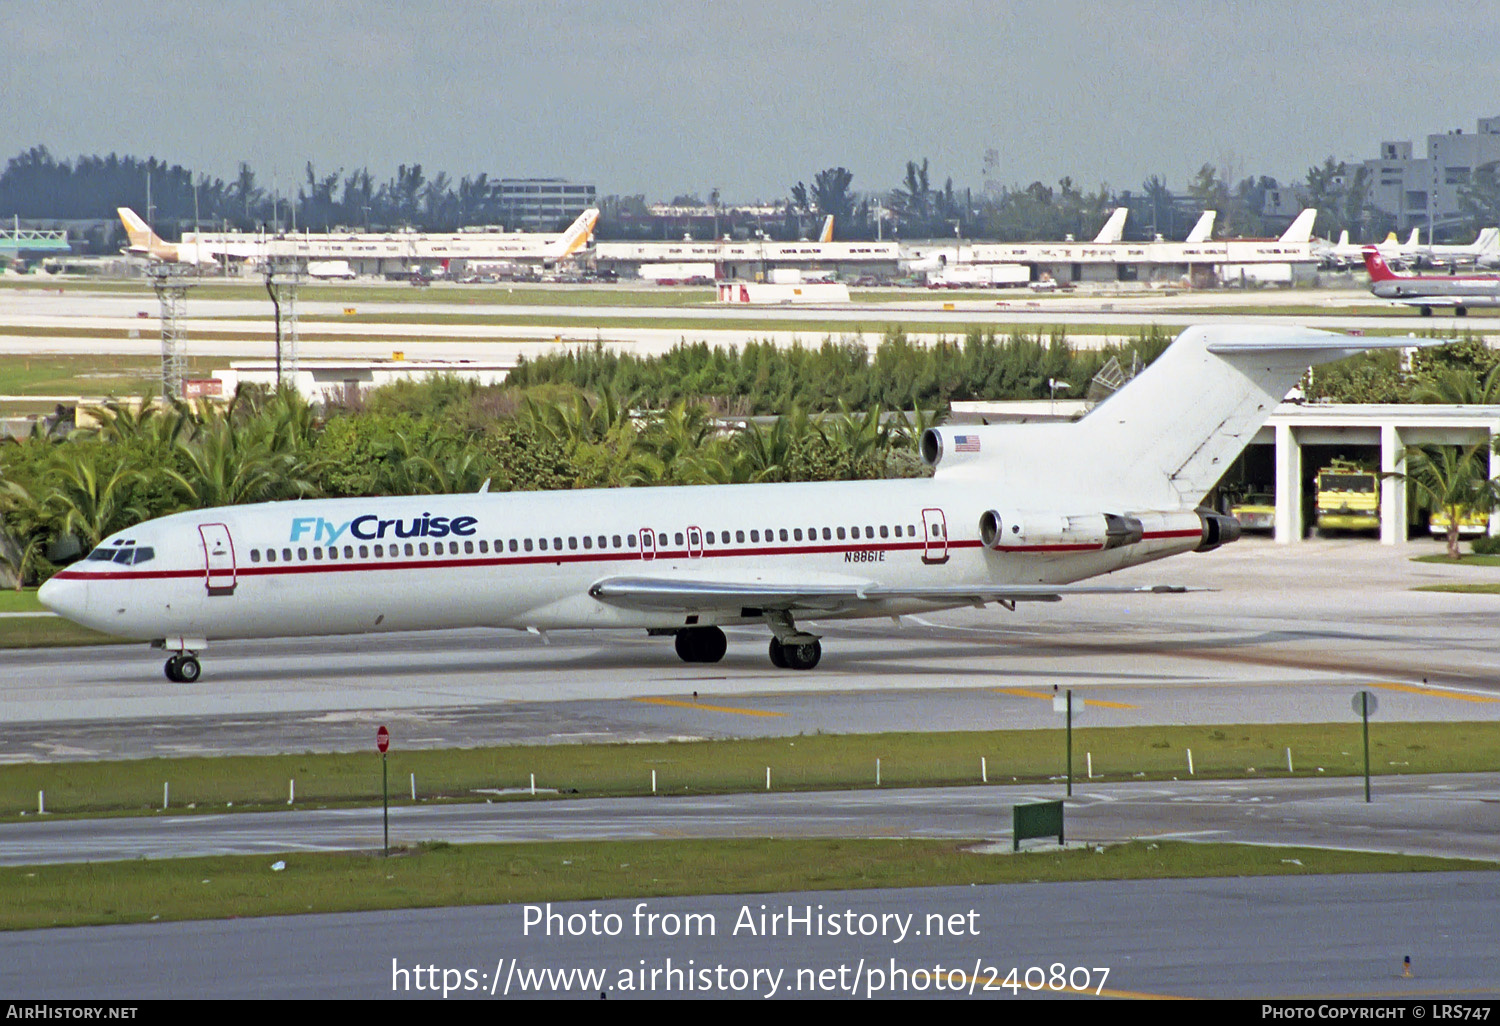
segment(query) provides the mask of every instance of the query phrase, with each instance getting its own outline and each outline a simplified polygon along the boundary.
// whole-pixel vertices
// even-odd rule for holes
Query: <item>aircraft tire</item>
[[[1459,317],[1467,316],[1468,312],[1466,306],[1460,305],[1455,308],[1455,315]]]
[[[176,683],[182,683],[181,679],[179,675],[179,657],[173,656],[166,660],[164,668],[165,675],[169,681]]]
[[[1428,317],[1432,316],[1432,306],[1422,306],[1420,309],[1420,315],[1424,317]]]
[[[821,655],[821,647],[820,642],[815,640],[810,644],[784,647],[786,661],[789,667],[796,670],[811,670],[819,663]]]
[[[719,627],[699,627],[697,628],[684,628],[676,633],[674,645],[677,654],[684,662],[695,663],[715,663],[721,660],[727,650],[727,638]]]
[[[177,682],[190,684],[195,683],[201,676],[201,664],[194,655],[183,655],[176,659]]]
[[[786,649],[779,640],[773,637],[770,642],[769,649],[770,660],[775,667],[781,669],[789,668],[789,664],[787,658]]]

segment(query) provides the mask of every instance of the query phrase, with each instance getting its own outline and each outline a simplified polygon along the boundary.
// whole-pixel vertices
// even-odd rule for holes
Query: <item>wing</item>
[[[590,587],[590,595],[607,604],[636,609],[670,610],[747,609],[830,613],[863,607],[874,611],[883,603],[919,601],[942,605],[983,605],[990,602],[1059,601],[1063,596],[1086,594],[1168,594],[1199,590],[1176,586],[1031,585],[992,584],[926,587],[891,587],[870,581],[846,580],[795,582],[764,580],[738,582],[680,578],[631,576],[604,578]]]

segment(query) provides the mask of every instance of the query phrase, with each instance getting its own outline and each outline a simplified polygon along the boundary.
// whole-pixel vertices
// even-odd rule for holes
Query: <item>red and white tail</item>
[[[1399,278],[1388,266],[1377,248],[1373,246],[1365,246],[1362,250],[1365,265],[1373,281],[1389,281]]]

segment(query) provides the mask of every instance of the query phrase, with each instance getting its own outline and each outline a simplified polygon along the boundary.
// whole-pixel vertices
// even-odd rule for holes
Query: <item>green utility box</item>
[[[1021,840],[1026,839],[1056,836],[1060,845],[1064,844],[1064,821],[1063,804],[1061,800],[1013,806],[1013,851],[1019,852]]]

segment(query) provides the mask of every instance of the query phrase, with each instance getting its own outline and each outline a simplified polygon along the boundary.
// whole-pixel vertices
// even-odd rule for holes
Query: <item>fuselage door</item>
[[[922,515],[925,539],[923,562],[929,564],[939,564],[946,563],[949,557],[946,521],[943,510],[935,508],[922,509]]]
[[[641,528],[640,533],[640,546],[641,558],[647,560],[656,558],[656,543],[654,531],[649,528]]]
[[[688,554],[689,558],[700,558],[703,553],[703,531],[698,527],[690,525],[687,530]]]
[[[205,554],[206,587],[210,595],[223,595],[232,594],[236,586],[236,563],[232,540],[226,524],[200,524],[199,531]]]

